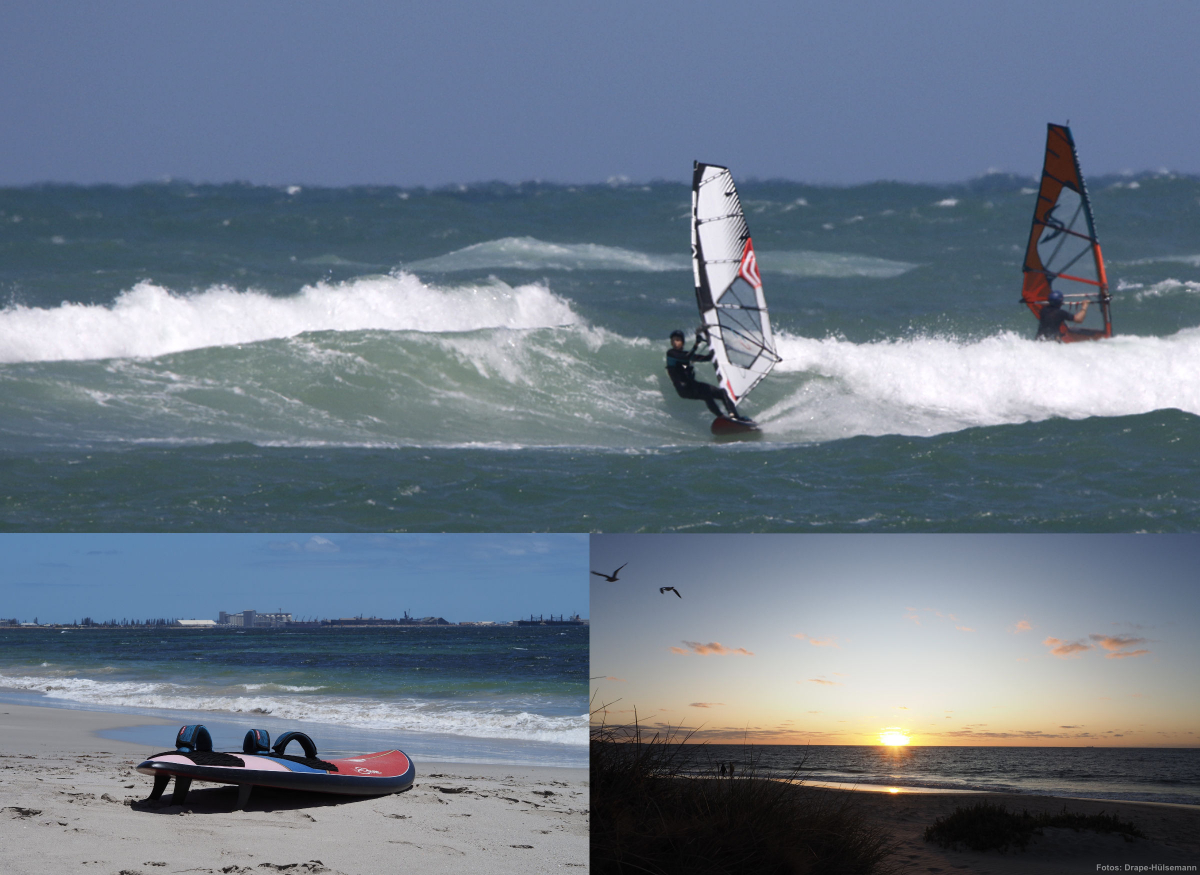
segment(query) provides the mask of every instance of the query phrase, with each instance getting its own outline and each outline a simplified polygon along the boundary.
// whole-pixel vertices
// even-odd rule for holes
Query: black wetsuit
[[[1039,322],[1036,340],[1061,340],[1061,326],[1068,321],[1074,321],[1074,316],[1059,306],[1052,306],[1048,304],[1043,306],[1039,316]]]
[[[719,400],[726,406],[729,417],[737,417],[736,408],[723,389],[696,379],[694,369],[691,363],[695,361],[712,361],[713,352],[701,354],[696,352],[696,344],[689,350],[670,348],[666,353],[668,374],[678,394],[683,398],[697,400],[704,400],[710,411],[716,416],[724,416],[714,401]]]

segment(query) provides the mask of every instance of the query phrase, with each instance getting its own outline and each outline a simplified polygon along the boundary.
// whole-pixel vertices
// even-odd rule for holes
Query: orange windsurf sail
[[[1092,211],[1070,130],[1067,126],[1049,124],[1044,165],[1023,267],[1022,302],[1039,318],[1052,286],[1063,294],[1066,308],[1077,309],[1085,300],[1099,305],[1078,328],[1072,323],[1063,324],[1063,341],[1112,337],[1109,290],[1100,245],[1096,236]]]

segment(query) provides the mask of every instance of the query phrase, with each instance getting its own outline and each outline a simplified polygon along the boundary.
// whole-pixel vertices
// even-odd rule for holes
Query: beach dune
[[[0,704],[0,871],[17,875],[79,871],[101,873],[337,873],[367,875],[388,871],[534,873],[588,868],[589,779],[585,770],[417,761],[417,781],[411,790],[391,796],[356,798],[255,789],[245,811],[233,811],[237,788],[195,783],[183,806],[170,806],[170,793],[157,802],[145,802],[153,782],[133,769],[147,755],[171,748],[175,722],[99,712]],[[136,724],[163,724],[165,744],[157,748],[97,738],[94,732]]]
[[[887,862],[897,873],[971,873],[975,875],[1066,875],[1070,873],[1131,872],[1125,866],[1197,866],[1200,862],[1200,806],[984,793],[900,793],[853,792],[854,801],[866,817],[892,834],[896,849]],[[1065,805],[1070,811],[1086,815],[1104,812],[1134,823],[1147,837],[1128,842],[1120,836],[1065,829],[1047,829],[1024,850],[992,851],[949,850],[924,840],[925,829],[939,818],[951,814],[957,806],[969,806],[986,801],[1017,811],[1059,813]],[[847,791],[798,788],[799,793],[843,793]]]

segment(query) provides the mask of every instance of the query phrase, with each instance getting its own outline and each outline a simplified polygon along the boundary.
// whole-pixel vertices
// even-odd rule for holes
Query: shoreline
[[[232,624],[221,624],[196,626],[178,623],[150,624],[92,624],[87,626],[67,623],[20,624],[0,623],[0,631],[22,630],[35,631],[40,630],[82,632],[147,630],[152,632],[179,631],[234,631],[238,632],[291,631],[302,629],[341,630],[354,629],[475,628],[492,629],[503,628],[572,627],[577,628],[590,626],[590,620],[585,619],[578,622],[547,621],[533,622],[522,620],[490,622],[467,621],[434,623],[385,623],[295,622],[272,626],[268,625],[245,627]]]
[[[1055,799],[1102,803],[1161,806],[1191,810],[1200,813],[1200,803],[1168,802],[1162,801],[1109,798],[1069,795],[1061,793],[1025,793],[1017,791],[1006,791],[910,786],[899,784],[874,784],[822,781],[809,781],[793,782],[786,779],[778,779],[800,786],[846,792],[894,795],[941,795],[966,797],[997,796],[1024,799]]]
[[[0,869],[20,875],[98,866],[97,871],[144,871],[255,872],[286,867],[292,872],[364,875],[401,868],[441,873],[466,871],[545,872],[588,867],[589,803],[588,772],[578,768],[465,763],[418,758],[414,788],[399,794],[375,797],[343,797],[256,789],[245,811],[231,811],[237,791],[229,786],[195,783],[183,806],[145,802],[153,782],[133,769],[142,758],[171,747],[178,721],[121,713],[0,703]],[[133,726],[163,727],[163,744],[150,745],[98,735]]]
[[[1005,875],[1055,875],[1102,871],[1101,866],[1117,867],[1112,871],[1128,871],[1124,867],[1157,865],[1196,866],[1200,861],[1200,806],[1164,803],[1079,799],[1071,797],[978,792],[968,794],[951,792],[885,793],[798,786],[797,791],[853,804],[869,822],[890,834],[896,852],[885,862],[897,872],[965,871]],[[1128,842],[1120,836],[1065,829],[1046,829],[1032,840],[1025,851],[1011,849],[1007,852],[946,849],[924,839],[925,828],[959,808],[983,802],[1003,805],[1011,810],[1056,813],[1065,808],[1083,814],[1114,814],[1137,825],[1147,837]]]
[[[234,711],[189,709],[96,703],[47,696],[38,690],[3,686],[4,678],[0,675],[0,710],[10,707],[30,707],[56,711],[73,711],[116,715],[125,718],[125,724],[108,730],[113,736],[140,739],[151,725],[203,723],[213,732],[230,736],[216,743],[225,747],[240,748],[241,739],[248,728],[265,728],[273,735],[290,730],[304,731],[316,740],[324,739],[319,747],[345,752],[395,745],[397,737],[404,737],[414,758],[429,761],[524,766],[549,765],[553,767],[587,769],[587,746],[500,736],[478,736],[426,730],[361,727],[343,723],[259,713],[252,710]],[[161,742],[161,746],[170,746],[172,735]]]

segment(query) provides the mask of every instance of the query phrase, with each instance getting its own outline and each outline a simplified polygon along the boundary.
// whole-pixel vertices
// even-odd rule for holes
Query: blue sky
[[[80,3],[51,0],[0,6],[0,184],[134,182],[172,177],[200,182],[438,185],[496,179],[599,183],[611,177],[687,180],[693,158],[727,164],[743,179],[758,176],[844,184],[871,180],[958,181],[995,169],[1034,175],[1040,170],[1045,123],[1071,121],[1087,174],[1161,169],[1200,173],[1200,113],[1194,112],[1200,5],[1190,0],[1053,4],[1024,0],[978,3],[938,0],[828,3],[755,0],[733,5],[706,0],[564,4],[548,0],[324,3],[311,0]]]
[[[0,617],[44,622],[69,622],[90,615],[94,620],[161,617],[216,619],[218,611],[286,611],[296,616],[339,617],[356,615],[398,617],[407,609],[412,616],[441,616],[452,622],[479,620],[508,621],[530,614],[587,614],[586,566],[588,545],[587,535],[356,535],[311,533],[296,535],[158,534],[0,535]]]
[[[593,577],[591,617],[592,690],[613,724],[632,720],[697,729],[696,739],[718,742],[872,744],[889,728],[907,734],[915,745],[1200,745],[1200,642],[1194,634],[1200,615],[1196,570],[1200,565],[1200,536],[1016,535],[910,535],[594,536],[591,551],[591,569],[609,571],[628,562],[615,584]],[[675,585],[682,598],[658,589]]]

